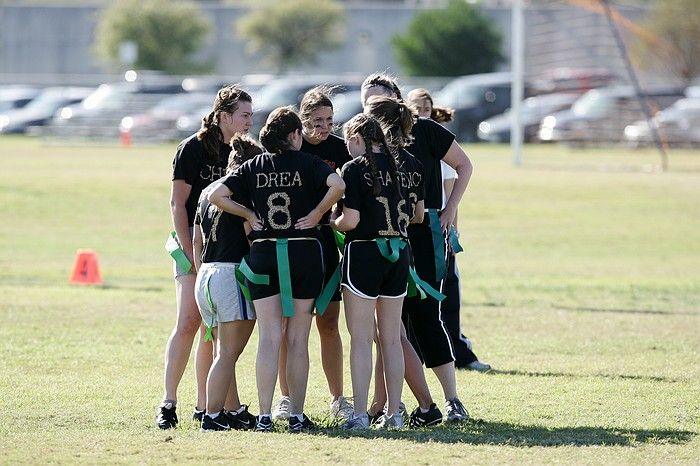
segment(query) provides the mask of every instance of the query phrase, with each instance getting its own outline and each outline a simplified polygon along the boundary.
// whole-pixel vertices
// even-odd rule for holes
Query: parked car
[[[74,104],[81,101],[89,95],[94,89],[86,87],[51,87],[45,89],[34,99],[24,107],[7,112],[0,116],[0,133],[7,134],[15,133],[18,134],[28,132],[29,128],[43,126],[49,122],[57,110],[64,106]]]
[[[529,142],[536,141],[541,119],[553,112],[569,108],[581,95],[577,93],[553,93],[530,97],[524,100],[521,107],[524,141]],[[510,142],[510,137],[512,113],[509,108],[507,111],[481,122],[478,127],[478,137],[483,141],[499,143]]]
[[[359,91],[352,91],[336,94],[332,98],[334,113],[334,123],[337,128],[336,133],[342,136],[342,126],[353,117],[357,114],[363,112],[363,108],[361,100],[361,92]]]
[[[0,113],[23,107],[30,102],[41,93],[41,89],[37,87],[21,85],[8,85],[6,86],[0,86]]]
[[[576,145],[590,143],[613,142],[620,142],[624,131],[625,127],[644,116],[640,100],[632,87],[625,86],[594,89],[586,93],[577,100],[570,109],[550,114],[543,119],[538,133],[541,141],[548,142],[554,142],[561,141]],[[683,89],[674,87],[656,87],[644,90],[648,100],[655,108],[665,108],[683,97]]]
[[[204,117],[212,111],[212,104],[210,103],[197,108],[185,115],[180,116],[175,122],[176,134],[176,139],[183,139],[195,133],[201,128],[202,120]],[[251,130],[251,132],[257,140],[257,134],[254,134]]]
[[[455,110],[454,120],[446,125],[456,136],[458,140],[469,142],[477,141],[477,133],[479,123],[493,116],[504,112],[511,105],[511,74],[507,71],[497,73],[491,73],[470,75],[457,78],[449,82],[434,98],[435,105],[450,107]]]
[[[583,68],[559,67],[544,71],[541,75],[534,79],[532,83],[533,91],[537,94],[561,92],[577,92],[581,94],[594,88],[605,87],[611,86],[619,78],[614,74],[604,68]]]
[[[146,112],[124,116],[119,125],[120,132],[129,132],[133,140],[160,140],[179,139],[179,133],[176,126],[178,119],[203,107],[211,107],[216,95],[209,93],[184,93],[163,98],[153,107]]]
[[[652,123],[657,130],[662,141],[671,146],[700,146],[700,98],[686,98],[677,101],[669,107],[657,113],[652,119]],[[638,120],[624,129],[624,140],[634,147],[649,145],[654,141],[650,125],[647,120]]]

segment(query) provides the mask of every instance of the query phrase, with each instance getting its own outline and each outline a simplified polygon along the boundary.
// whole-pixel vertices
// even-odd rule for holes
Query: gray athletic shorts
[[[198,272],[195,285],[195,298],[203,320],[206,325],[216,326],[218,322],[228,322],[242,320],[256,320],[256,314],[251,304],[246,301],[235,278],[235,269],[240,264],[216,262],[202,264]],[[207,286],[209,291],[209,299],[206,293]]]

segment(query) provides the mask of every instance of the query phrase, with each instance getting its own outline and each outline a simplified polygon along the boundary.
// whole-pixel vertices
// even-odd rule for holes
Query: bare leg
[[[195,371],[197,386],[197,401],[196,408],[200,410],[206,408],[206,389],[207,379],[214,357],[214,347],[213,342],[206,342],[205,339],[206,328],[203,323],[200,327],[198,342],[195,352]]]
[[[402,326],[401,315],[403,298],[380,298],[377,302],[377,326],[381,346],[388,400],[387,416],[392,416],[398,412],[403,384],[404,374],[404,358],[401,343],[401,330]]]
[[[350,354],[350,364],[354,403],[354,414],[357,416],[367,411],[367,400],[372,369],[372,346],[374,338],[374,321],[373,317],[376,300],[359,297],[351,292],[344,288],[343,293],[347,326],[351,337]]]
[[[443,389],[445,400],[449,400],[457,397],[456,388],[456,384],[455,365],[453,361],[440,366],[434,367],[432,369],[439,381]]]
[[[254,301],[257,316],[259,340],[256,361],[256,379],[258,394],[260,414],[270,414],[277,376],[279,357],[279,352],[282,330],[282,308],[279,294]]]
[[[343,349],[342,340],[339,332],[338,325],[340,306],[340,302],[331,302],[322,316],[316,316],[316,325],[319,333],[321,348],[321,357],[323,369],[325,374],[331,396],[333,401],[343,395]]]
[[[286,375],[287,368],[287,353],[286,330],[287,322],[285,318],[283,321],[282,334],[278,367],[279,380],[279,384],[280,390],[282,396],[289,396],[289,389],[287,381],[287,373]]]
[[[287,376],[290,398],[290,414],[299,414],[303,413],[308,380],[309,364],[308,343],[314,299],[294,299],[294,311],[295,315],[287,320]]]
[[[166,344],[164,367],[164,400],[177,400],[177,389],[187,365],[194,339],[201,322],[201,317],[194,296],[196,275],[185,275],[176,278],[176,289],[177,317],[175,326]]]
[[[407,339],[405,327],[401,326],[401,344],[403,349],[405,366],[405,379],[409,387],[416,398],[420,407],[427,410],[433,402],[427,382],[422,364],[414,348]]]
[[[229,410],[239,408],[240,406],[235,379],[235,364],[248,341],[255,324],[255,320],[246,320],[220,323],[217,330],[217,355],[208,375],[207,386],[207,413],[217,413],[224,407],[227,394],[231,394],[232,400],[228,406]]]
[[[381,346],[379,344],[378,336],[375,335],[376,357],[374,373],[374,379],[375,379],[373,399],[368,410],[368,414],[375,415],[383,410],[387,400],[386,384],[384,376],[384,368],[382,358]]]

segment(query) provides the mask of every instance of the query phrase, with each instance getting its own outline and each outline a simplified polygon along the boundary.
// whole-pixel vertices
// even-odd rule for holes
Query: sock
[[[245,405],[241,405],[238,410],[230,410],[229,413],[236,415],[240,414],[244,411],[246,407]]]
[[[220,412],[212,413],[211,414],[207,412],[206,415],[212,419],[216,419],[219,416]]]
[[[160,405],[160,407],[164,407],[168,409],[172,409],[176,407],[177,401],[175,400],[164,399]]]
[[[258,419],[260,419],[264,417],[268,417],[271,418],[271,414],[269,413],[261,413],[258,415]]]
[[[303,413],[299,414],[290,413],[290,417],[295,417],[300,420],[302,421],[304,420],[304,416]]]
[[[421,407],[419,407],[421,413],[425,414],[426,413],[430,411],[430,409],[429,408],[425,409]]]

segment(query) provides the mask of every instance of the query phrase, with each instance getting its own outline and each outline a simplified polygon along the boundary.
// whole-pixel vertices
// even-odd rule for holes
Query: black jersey
[[[346,184],[344,206],[360,212],[360,220],[356,227],[346,233],[346,240],[351,241],[361,239],[368,240],[380,237],[407,237],[407,227],[413,214],[422,184],[420,180],[421,175],[419,169],[410,173],[399,168],[398,173],[401,197],[397,195],[392,178],[389,172],[389,155],[383,154],[374,154],[378,171],[381,191],[376,197],[373,192],[373,182],[372,171],[366,157],[359,157],[349,162],[343,167],[342,176]],[[410,167],[411,170],[417,168],[418,160],[409,161],[407,153],[404,170]]]
[[[349,162],[352,158],[348,151],[343,139],[335,135],[331,134],[328,138],[318,144],[312,144],[304,139],[300,150],[317,156],[323,160],[334,170],[342,168],[345,163]],[[330,210],[323,215],[319,223],[325,225],[329,223],[330,219]],[[322,191],[323,196],[327,191],[327,187],[323,186]]]
[[[405,149],[419,159],[423,166],[423,178],[425,185],[425,208],[442,209],[442,180],[440,164],[440,160],[445,156],[456,137],[447,129],[432,120],[424,118],[418,118],[416,123],[413,127],[412,134],[415,141]]]
[[[201,261],[205,263],[218,262],[227,262],[240,263],[243,257],[247,255],[250,249],[243,225],[244,219],[238,216],[230,214],[210,203],[207,198],[211,187],[203,190],[200,197],[194,222],[202,231],[203,245]]]
[[[326,186],[327,177],[335,172],[319,157],[304,152],[287,150],[280,154],[263,153],[243,164],[223,182],[233,193],[234,200],[252,208],[263,222],[263,230],[251,232],[251,239],[270,238],[319,237],[317,228],[297,230],[293,227],[299,219],[309,214],[312,209],[316,207],[322,198],[322,187]]]
[[[201,142],[195,134],[179,143],[173,163],[173,173],[172,180],[183,180],[192,187],[190,194],[186,202],[186,207],[188,218],[188,224],[192,227],[198,202],[202,190],[214,181],[225,175],[231,148],[226,144],[220,144],[218,160],[214,162],[210,162]]]
[[[410,220],[414,217],[416,204],[425,199],[425,184],[423,178],[423,165],[417,158],[404,149],[400,149],[398,157],[398,166],[400,177],[402,194],[403,198],[407,200],[406,203],[407,212]]]

